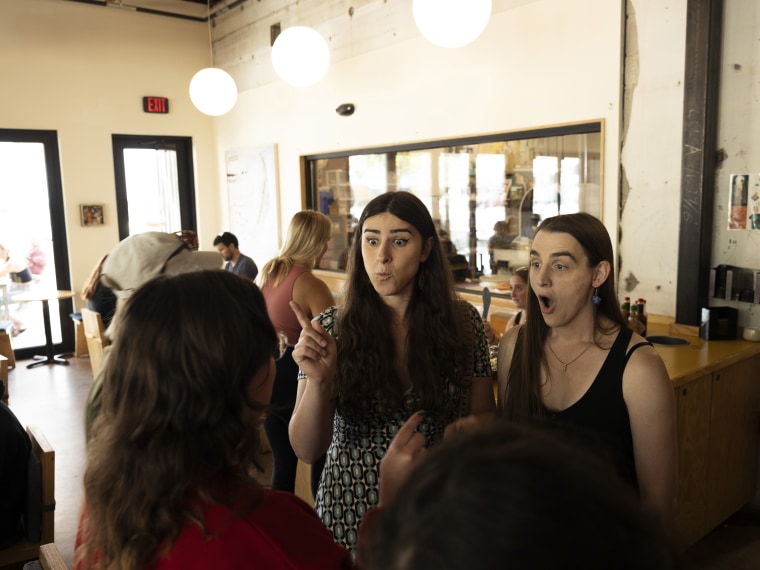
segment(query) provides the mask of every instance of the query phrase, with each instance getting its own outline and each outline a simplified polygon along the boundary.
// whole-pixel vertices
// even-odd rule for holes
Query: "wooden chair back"
[[[31,451],[28,472],[27,507],[25,516],[26,526],[26,536],[13,546],[0,550],[0,567],[13,564],[34,560],[38,558],[41,545],[54,542],[55,477],[55,452],[43,433],[37,426],[27,426],[27,432],[31,441]]]
[[[105,334],[105,328],[100,313],[91,310],[83,307],[81,311],[84,331],[88,349],[92,371],[95,377],[100,369],[103,357],[103,349],[111,343]]]
[[[0,353],[8,359],[8,367],[11,369],[15,368],[16,363],[14,350],[13,349],[10,335],[4,330],[0,330]]]
[[[39,562],[43,570],[69,570],[55,544],[51,543],[52,544],[45,544],[40,546],[39,553]]]

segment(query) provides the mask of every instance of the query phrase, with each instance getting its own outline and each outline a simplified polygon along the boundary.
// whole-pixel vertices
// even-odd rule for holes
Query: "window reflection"
[[[333,239],[320,267],[328,269],[344,269],[347,250],[351,243],[353,228],[366,204],[380,193],[391,191],[409,191],[419,196],[429,209],[442,236],[450,240],[450,261],[456,277],[460,280],[484,277],[508,279],[512,268],[526,264],[532,238],[541,219],[558,214],[585,211],[599,217],[601,196],[601,122],[475,138],[459,141],[444,141],[305,157],[307,169],[307,207],[319,209],[333,220]]]

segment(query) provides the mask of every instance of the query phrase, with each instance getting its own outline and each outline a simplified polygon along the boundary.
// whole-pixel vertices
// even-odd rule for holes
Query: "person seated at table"
[[[395,498],[369,513],[361,530],[359,561],[364,570],[461,570],[475,568],[482,570],[520,569],[591,568],[625,570],[669,570],[676,567],[675,553],[656,514],[641,507],[635,494],[607,464],[558,431],[550,433],[502,420],[474,429],[460,431],[437,448],[425,451],[423,435],[403,425],[381,464],[381,488],[385,493],[387,485],[400,485]],[[400,455],[413,468],[401,483],[384,470],[388,459],[398,464]]]
[[[258,568],[339,569],[353,566],[348,551],[337,545],[312,508],[292,493],[264,489],[254,477],[260,445],[259,431],[272,390],[276,362],[288,347],[272,326],[261,290],[251,281],[218,269],[153,279],[134,292],[112,328],[113,348],[104,371],[101,413],[93,427],[84,480],[84,506],[74,554],[75,568],[234,569]]]
[[[101,277],[102,268],[108,256],[104,255],[95,266],[83,287],[81,295],[82,300],[86,301],[88,309],[100,313],[103,324],[106,329],[108,328],[116,309],[116,297],[112,290],[103,283]]]
[[[26,495],[28,462],[31,449],[31,442],[26,432],[13,412],[4,404],[0,402],[0,549],[8,547],[18,541],[24,533],[23,517]]]
[[[0,278],[7,276],[11,280],[10,297],[10,301],[13,301],[14,292],[22,291],[28,289],[33,279],[31,271],[24,261],[15,257],[11,256],[11,251],[0,243]],[[11,336],[16,336],[27,329],[17,314],[10,314],[9,317],[12,322]]]
[[[510,218],[506,220],[496,222],[493,227],[494,233],[488,240],[488,249],[491,271],[492,275],[497,273],[497,264],[494,258],[494,249],[508,249],[516,236],[516,234],[510,234]],[[514,219],[514,215],[509,217]]]

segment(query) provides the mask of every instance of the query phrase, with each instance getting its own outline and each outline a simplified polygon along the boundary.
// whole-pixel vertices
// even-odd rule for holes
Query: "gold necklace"
[[[587,346],[581,353],[570,361],[566,363],[560,359],[552,348],[548,341],[547,341],[546,345],[554,356],[560,363],[563,367],[563,372],[566,372],[568,366],[576,361],[595,344],[592,343]]]

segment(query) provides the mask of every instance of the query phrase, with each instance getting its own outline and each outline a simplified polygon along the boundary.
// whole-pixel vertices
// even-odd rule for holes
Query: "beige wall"
[[[204,24],[58,0],[3,0],[0,10],[0,127],[7,128],[55,130],[58,134],[63,184],[66,222],[73,288],[79,290],[97,260],[118,242],[111,134],[122,134],[191,136],[194,141],[198,227],[203,249],[211,249],[210,241],[219,229],[219,201],[212,120],[194,109],[189,99],[188,86],[193,74],[210,63],[207,28]],[[103,203],[106,223],[102,228],[81,228],[78,209],[80,203]],[[142,97],[146,95],[166,96],[170,101],[170,113],[166,115],[149,115],[142,112]]]
[[[248,85],[234,110],[216,121],[218,150],[277,143],[282,234],[293,214],[301,208],[299,157],[305,154],[351,148],[515,130],[528,127],[602,119],[606,126],[604,176],[604,221],[614,237],[617,231],[622,3],[602,0],[495,1],[492,18],[483,35],[470,45],[453,51],[435,47],[414,31],[410,0],[391,2],[372,0],[358,2],[352,18],[337,2],[306,3],[300,12],[289,2],[278,0],[259,5],[248,3],[245,10],[233,10],[219,17],[213,32],[218,64],[229,70],[241,85]],[[330,39],[334,60],[325,78],[314,87],[294,88],[274,77],[268,58],[269,25],[281,20],[283,29],[295,24],[312,25]],[[352,117],[339,117],[333,110],[343,102],[354,102],[357,110]],[[277,244],[270,242],[274,254]]]

